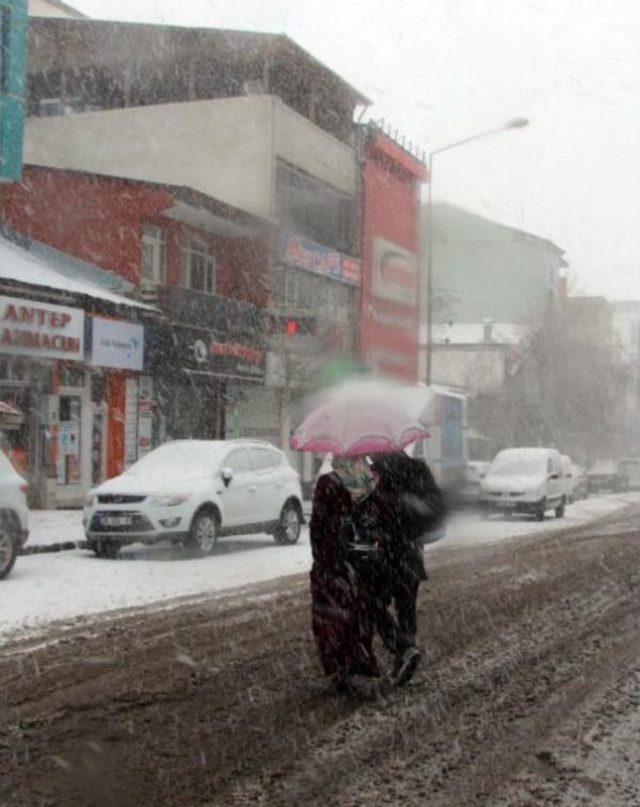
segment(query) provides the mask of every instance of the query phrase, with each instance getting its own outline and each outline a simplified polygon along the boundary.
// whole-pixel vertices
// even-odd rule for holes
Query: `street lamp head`
[[[529,120],[523,117],[519,117],[513,119],[508,122],[504,128],[506,129],[523,128],[529,126]]]

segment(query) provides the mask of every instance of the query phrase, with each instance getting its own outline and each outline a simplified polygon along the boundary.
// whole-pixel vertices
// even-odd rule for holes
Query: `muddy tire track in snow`
[[[327,694],[319,671],[309,627],[308,591],[303,578],[289,578],[254,599],[217,598],[166,611],[125,616],[65,632],[56,643],[9,656],[0,661],[0,805],[247,804],[557,804],[586,788],[594,800],[599,792],[631,793],[624,768],[594,777],[593,745],[611,733],[614,742],[637,717],[638,699],[629,688],[637,661],[640,538],[637,509],[593,527],[559,536],[540,536],[440,554],[420,601],[421,637],[427,659],[409,688],[346,701]],[[585,734],[571,726],[600,726]]]

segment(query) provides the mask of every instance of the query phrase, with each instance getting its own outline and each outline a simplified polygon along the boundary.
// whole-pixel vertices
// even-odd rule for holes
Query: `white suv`
[[[19,550],[27,540],[28,534],[28,510],[26,496],[28,486],[24,479],[17,473],[4,453],[0,449],[0,579],[6,577],[12,569]]]
[[[266,532],[272,534],[278,543],[291,544],[298,540],[303,521],[302,496],[299,475],[289,464],[283,452],[265,442],[246,440],[209,441],[181,440],[162,445],[137,462],[121,475],[109,480],[89,493],[84,511],[83,523],[89,547],[98,555],[116,558],[121,545],[137,542],[152,543],[165,540],[184,543],[199,555],[209,555],[220,535]]]

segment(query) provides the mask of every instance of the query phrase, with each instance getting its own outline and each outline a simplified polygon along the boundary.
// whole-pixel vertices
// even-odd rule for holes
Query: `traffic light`
[[[287,337],[306,336],[311,335],[316,333],[317,325],[316,317],[282,317],[279,326],[281,330]]]

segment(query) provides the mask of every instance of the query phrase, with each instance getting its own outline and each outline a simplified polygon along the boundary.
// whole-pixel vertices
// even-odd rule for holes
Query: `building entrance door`
[[[59,386],[57,397],[58,403],[58,417],[56,451],[56,505],[61,506],[80,506],[91,484],[91,463],[92,411],[87,373],[79,372],[74,377],[74,383],[79,386]]]

